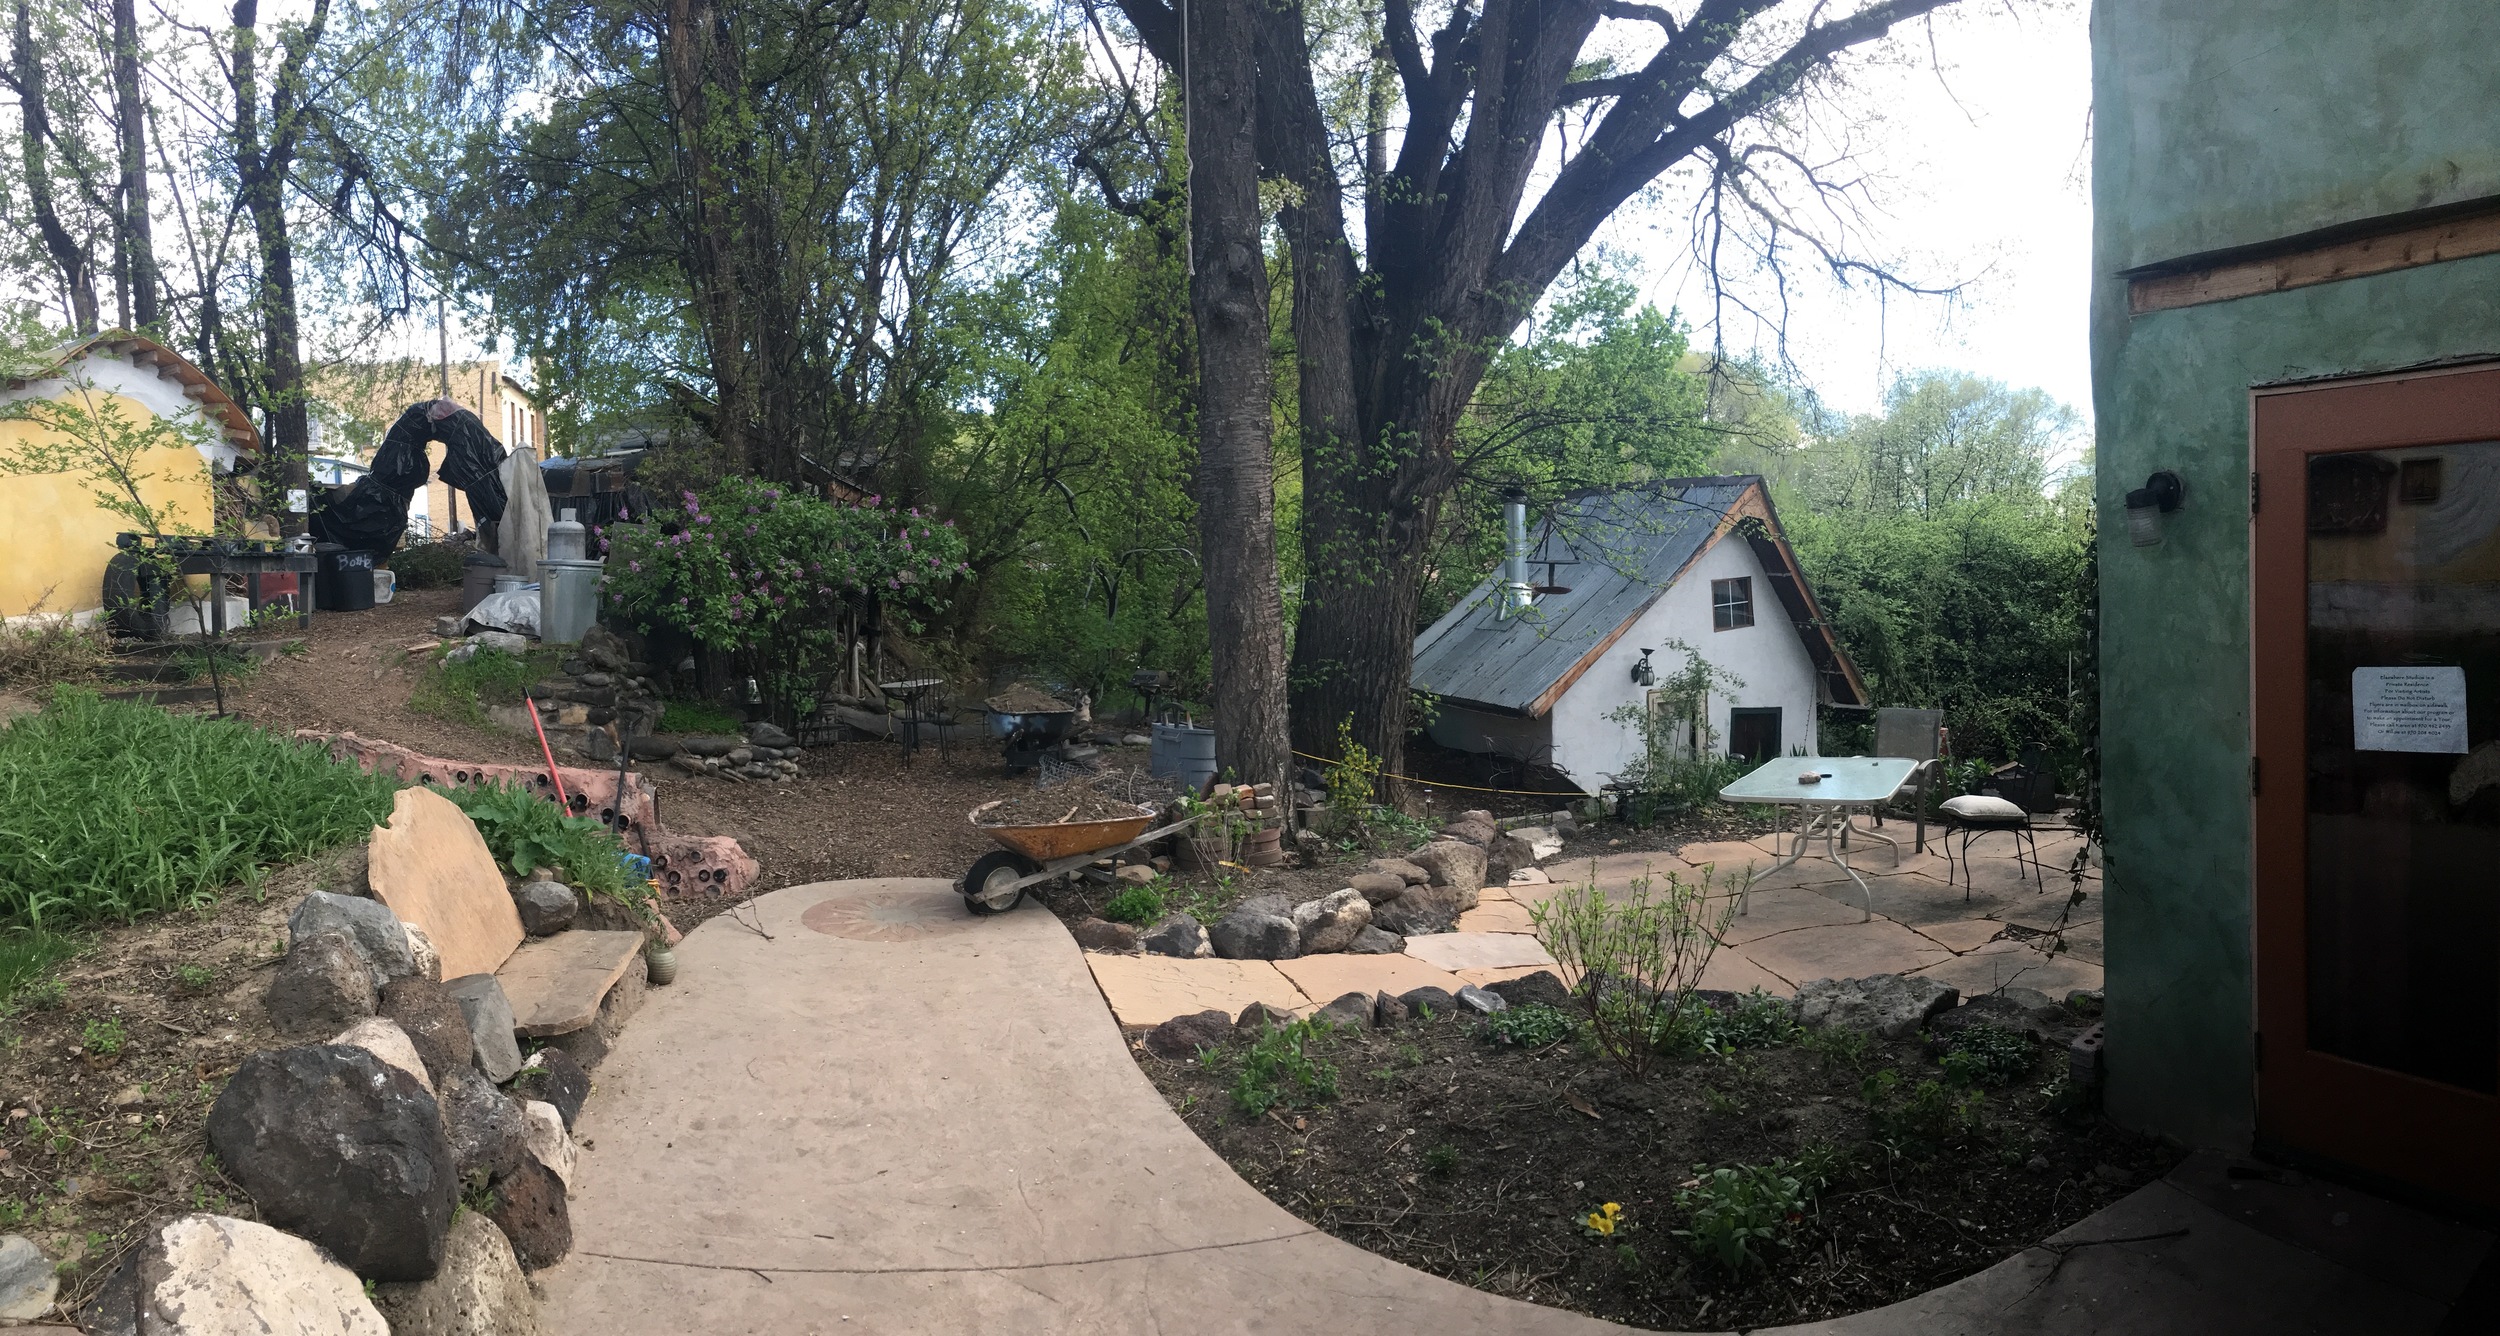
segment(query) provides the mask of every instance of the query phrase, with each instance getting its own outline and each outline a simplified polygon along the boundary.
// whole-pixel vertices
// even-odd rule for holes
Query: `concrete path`
[[[801,885],[756,902],[768,940],[724,916],[705,923],[679,946],[680,983],[656,991],[602,1068],[579,1130],[585,1144],[571,1197],[576,1253],[546,1273],[548,1332],[590,1336],[702,1333],[1263,1333],[1269,1336],[1598,1333],[1622,1328],[1469,1290],[1321,1235],[1247,1186],[1174,1115],[1133,1063],[1072,939],[1040,908],[975,921],[940,880],[888,880]],[[2083,1336],[2087,1333],[2435,1332],[2491,1253],[2492,1238],[2340,1187],[2282,1177],[2233,1178],[2218,1158],[2196,1157],[2174,1174],[1992,1269],[1897,1306],[1789,1331],[1827,1336]]]

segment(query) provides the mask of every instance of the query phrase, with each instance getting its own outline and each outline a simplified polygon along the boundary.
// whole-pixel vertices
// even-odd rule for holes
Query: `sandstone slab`
[[[1235,1015],[1254,1001],[1282,1011],[1299,1012],[1312,1002],[1273,962],[1263,960],[1183,959],[1150,955],[1128,956],[1087,953],[1083,958],[1119,1024],[1125,1028],[1151,1027],[1177,1016],[1213,1009]]]
[[[1277,962],[1275,967],[1310,1000],[1333,999],[1350,992],[1381,993],[1397,996],[1418,987],[1431,986],[1454,992],[1463,984],[1453,974],[1406,955],[1342,953]]]
[[[1535,937],[1516,933],[1451,932],[1408,937],[1405,954],[1436,968],[1451,972],[1469,969],[1500,969],[1526,966],[1550,969],[1555,961]]]
[[[603,1000],[641,954],[645,938],[637,932],[578,930],[531,941],[512,953],[496,974],[510,1003],[518,1033],[540,1038],[564,1034],[592,1025]]]
[[[521,920],[494,859],[469,817],[441,793],[420,784],[399,790],[389,824],[376,828],[369,842],[369,878],[377,898],[400,919],[423,930],[440,956],[446,977],[495,972],[525,939]]]

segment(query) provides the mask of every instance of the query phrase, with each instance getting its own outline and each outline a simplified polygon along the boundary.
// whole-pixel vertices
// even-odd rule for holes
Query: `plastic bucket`
[[[376,605],[390,604],[395,593],[395,574],[392,570],[376,568],[373,573],[374,590],[373,599]]]
[[[1193,791],[1202,790],[1217,773],[1214,730],[1184,724],[1156,723],[1150,728],[1149,773],[1156,776],[1180,777]]]

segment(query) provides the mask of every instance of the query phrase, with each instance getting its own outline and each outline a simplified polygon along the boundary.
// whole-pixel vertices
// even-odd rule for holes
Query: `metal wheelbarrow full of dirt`
[[[1135,816],[1029,825],[983,825],[982,816],[1006,800],[988,802],[970,811],[969,822],[1003,847],[974,861],[959,886],[968,910],[976,915],[998,914],[1016,907],[1030,887],[1069,875],[1104,858],[1151,843],[1188,828],[1197,818],[1189,816],[1150,831],[1156,814],[1140,806]]]

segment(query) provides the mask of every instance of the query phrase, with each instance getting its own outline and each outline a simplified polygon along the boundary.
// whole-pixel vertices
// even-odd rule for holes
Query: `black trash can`
[[[315,578],[315,607],[322,611],[355,611],[372,609],[375,601],[374,577],[375,554],[369,550],[347,548],[339,544],[322,543],[315,546],[318,567]]]

